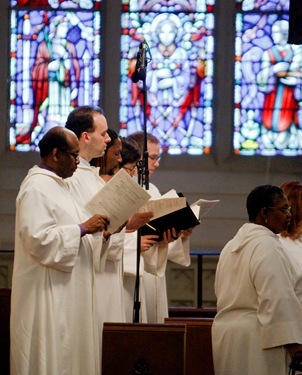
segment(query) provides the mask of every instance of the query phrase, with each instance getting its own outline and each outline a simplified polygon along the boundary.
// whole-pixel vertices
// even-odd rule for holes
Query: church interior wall
[[[231,239],[238,229],[247,219],[245,207],[245,199],[250,190],[258,185],[269,183],[278,185],[288,180],[301,180],[301,157],[292,158],[278,157],[235,157],[232,153],[232,103],[233,89],[232,84],[233,68],[232,49],[234,33],[234,14],[229,10],[234,8],[232,0],[217,0],[216,59],[215,81],[216,87],[214,105],[214,130],[213,149],[210,155],[194,156],[176,156],[164,155],[161,160],[161,167],[151,179],[163,193],[173,188],[185,195],[190,204],[199,198],[212,199],[220,199],[220,203],[214,207],[195,229],[191,239],[191,248],[195,251],[220,251],[227,241]],[[7,104],[9,100],[7,80],[8,72],[8,13],[4,12],[8,1],[0,0],[1,9],[0,16],[0,44],[2,53],[0,59],[0,176],[0,287],[9,287],[11,280],[11,267],[13,256],[14,238],[15,202],[19,187],[29,168],[39,160],[39,154],[12,153],[7,149],[6,144],[9,122],[9,114],[7,110]],[[103,83],[102,102],[110,127],[116,130],[118,126],[119,42],[120,31],[118,14],[119,10],[118,2],[108,2],[104,9],[105,15],[104,28]],[[188,292],[190,303],[196,304],[196,259],[192,259],[192,266],[185,270],[177,268],[170,264],[167,277],[170,300],[175,304],[186,303],[184,295]],[[209,305],[214,303],[213,288],[213,279],[215,272],[215,259],[210,259],[205,266],[205,282],[209,284],[205,289],[205,299]],[[172,293],[171,282],[179,294]],[[187,290],[183,285],[188,285]]]

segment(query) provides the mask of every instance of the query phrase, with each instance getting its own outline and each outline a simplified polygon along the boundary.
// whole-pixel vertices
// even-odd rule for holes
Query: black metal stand
[[[143,98],[143,108],[144,122],[143,126],[144,132],[144,137],[143,152],[142,159],[137,163],[138,173],[138,183],[147,190],[149,190],[149,175],[148,162],[147,139],[147,122],[146,113],[147,101],[146,78],[146,69],[147,65],[146,52],[146,44],[141,43],[137,58],[136,70],[132,78],[133,82],[137,82],[140,79],[143,83],[143,87],[141,91]],[[133,318],[133,323],[139,323],[139,315],[141,306],[140,299],[140,265],[141,243],[141,231],[142,230],[138,229],[137,234],[137,246],[136,269],[136,275],[134,295]]]

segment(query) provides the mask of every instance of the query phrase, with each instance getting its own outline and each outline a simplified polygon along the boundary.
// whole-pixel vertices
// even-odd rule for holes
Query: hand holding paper
[[[150,199],[150,195],[134,180],[130,177],[128,173],[121,169],[86,205],[86,207],[91,214],[100,214],[105,215],[109,218],[110,223],[107,229],[110,233],[114,233],[120,226],[124,224],[127,219],[140,209],[139,208]]]

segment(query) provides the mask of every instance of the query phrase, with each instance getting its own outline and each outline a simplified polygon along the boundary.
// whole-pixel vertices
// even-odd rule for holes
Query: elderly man
[[[16,204],[15,254],[12,287],[11,320],[11,374],[33,375],[66,374],[78,375],[87,374],[100,374],[99,357],[99,341],[95,306],[94,263],[98,262],[97,255],[101,253],[102,241],[96,236],[90,235],[105,230],[109,222],[106,217],[99,215],[90,216],[73,200],[65,179],[72,176],[78,165],[79,143],[74,133],[62,127],[54,127],[45,134],[39,144],[41,159],[41,163],[31,168],[21,185]]]

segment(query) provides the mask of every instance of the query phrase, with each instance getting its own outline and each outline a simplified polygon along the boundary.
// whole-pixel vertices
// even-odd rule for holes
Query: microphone
[[[146,76],[146,43],[141,41],[137,55],[137,60],[135,70],[132,76],[132,81],[133,83],[137,83],[140,80],[145,80]]]

